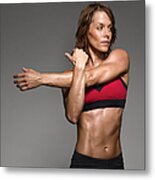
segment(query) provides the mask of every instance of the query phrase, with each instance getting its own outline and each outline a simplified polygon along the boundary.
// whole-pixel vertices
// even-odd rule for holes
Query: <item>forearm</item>
[[[80,68],[75,66],[73,72],[73,78],[70,89],[68,94],[66,107],[67,113],[68,118],[74,123],[76,123],[78,120],[80,115],[83,108],[84,103],[85,87],[85,72],[84,67]]]
[[[41,76],[40,80],[41,85],[52,86],[52,87],[65,88],[71,87],[71,85],[73,77],[73,72],[71,69],[70,71],[58,73],[42,73]],[[91,73],[88,73],[90,72],[85,70],[84,72],[85,74],[85,84],[86,86],[90,86],[94,84],[95,82],[92,81],[92,77]]]
[[[66,71],[68,72],[54,73],[42,73],[41,76],[41,85],[45,85],[50,86],[63,88],[70,87],[71,85],[73,74],[73,72],[71,71]]]

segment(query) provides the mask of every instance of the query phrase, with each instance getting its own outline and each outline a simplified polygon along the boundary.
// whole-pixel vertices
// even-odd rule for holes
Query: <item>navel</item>
[[[108,146],[104,146],[104,151],[106,152],[110,151],[109,150]]]

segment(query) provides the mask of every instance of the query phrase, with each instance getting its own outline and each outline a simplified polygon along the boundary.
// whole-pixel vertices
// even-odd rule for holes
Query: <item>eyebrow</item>
[[[100,22],[98,24],[103,26],[106,25]],[[111,23],[107,25],[109,26],[107,27],[110,27],[111,26],[112,28],[112,23]]]

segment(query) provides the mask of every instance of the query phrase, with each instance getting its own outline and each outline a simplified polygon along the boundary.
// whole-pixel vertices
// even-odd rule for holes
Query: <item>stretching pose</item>
[[[78,28],[76,34],[76,44],[71,54],[67,52],[65,54],[68,59],[73,63],[73,69],[60,73],[41,73],[32,69],[23,68],[22,72],[14,76],[15,80],[14,81],[20,89],[22,91],[24,91],[44,85],[61,88],[63,93],[65,110],[66,110],[66,116],[69,121],[77,126],[77,141],[74,153],[71,160],[70,168],[85,168],[108,169],[124,169],[124,164],[120,138],[121,126],[123,111],[126,101],[129,71],[129,57],[127,52],[122,49],[117,49],[111,50],[111,46],[114,42],[116,38],[115,20],[112,11],[104,5],[98,3],[94,3],[87,6],[81,13],[78,24]]]

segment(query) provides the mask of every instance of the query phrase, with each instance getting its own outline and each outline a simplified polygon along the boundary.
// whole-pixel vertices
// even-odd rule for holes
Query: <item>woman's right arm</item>
[[[94,68],[90,70],[86,70],[85,72],[86,80],[86,87],[91,86],[95,84],[106,83],[110,81],[123,74],[128,73],[129,69],[129,59],[128,54],[126,51],[119,49],[115,50],[113,50],[108,57],[107,60],[103,61],[99,66]],[[71,85],[72,80],[73,76],[73,71],[64,72],[60,73],[40,73],[31,69],[29,69],[23,68],[23,72],[14,76],[15,80],[14,82],[16,83],[19,88],[23,91],[35,88],[41,85],[45,85],[53,87],[57,87],[61,88],[70,87]]]
[[[31,89],[36,88],[42,85],[47,86],[54,87],[65,88],[69,88],[71,85],[73,75],[73,71],[72,70],[64,71],[66,72],[54,73],[41,73],[38,71],[33,70],[35,69],[26,68],[22,68],[23,72],[16,75],[14,75],[14,83],[18,85],[16,86],[19,87],[21,91],[23,91]]]

